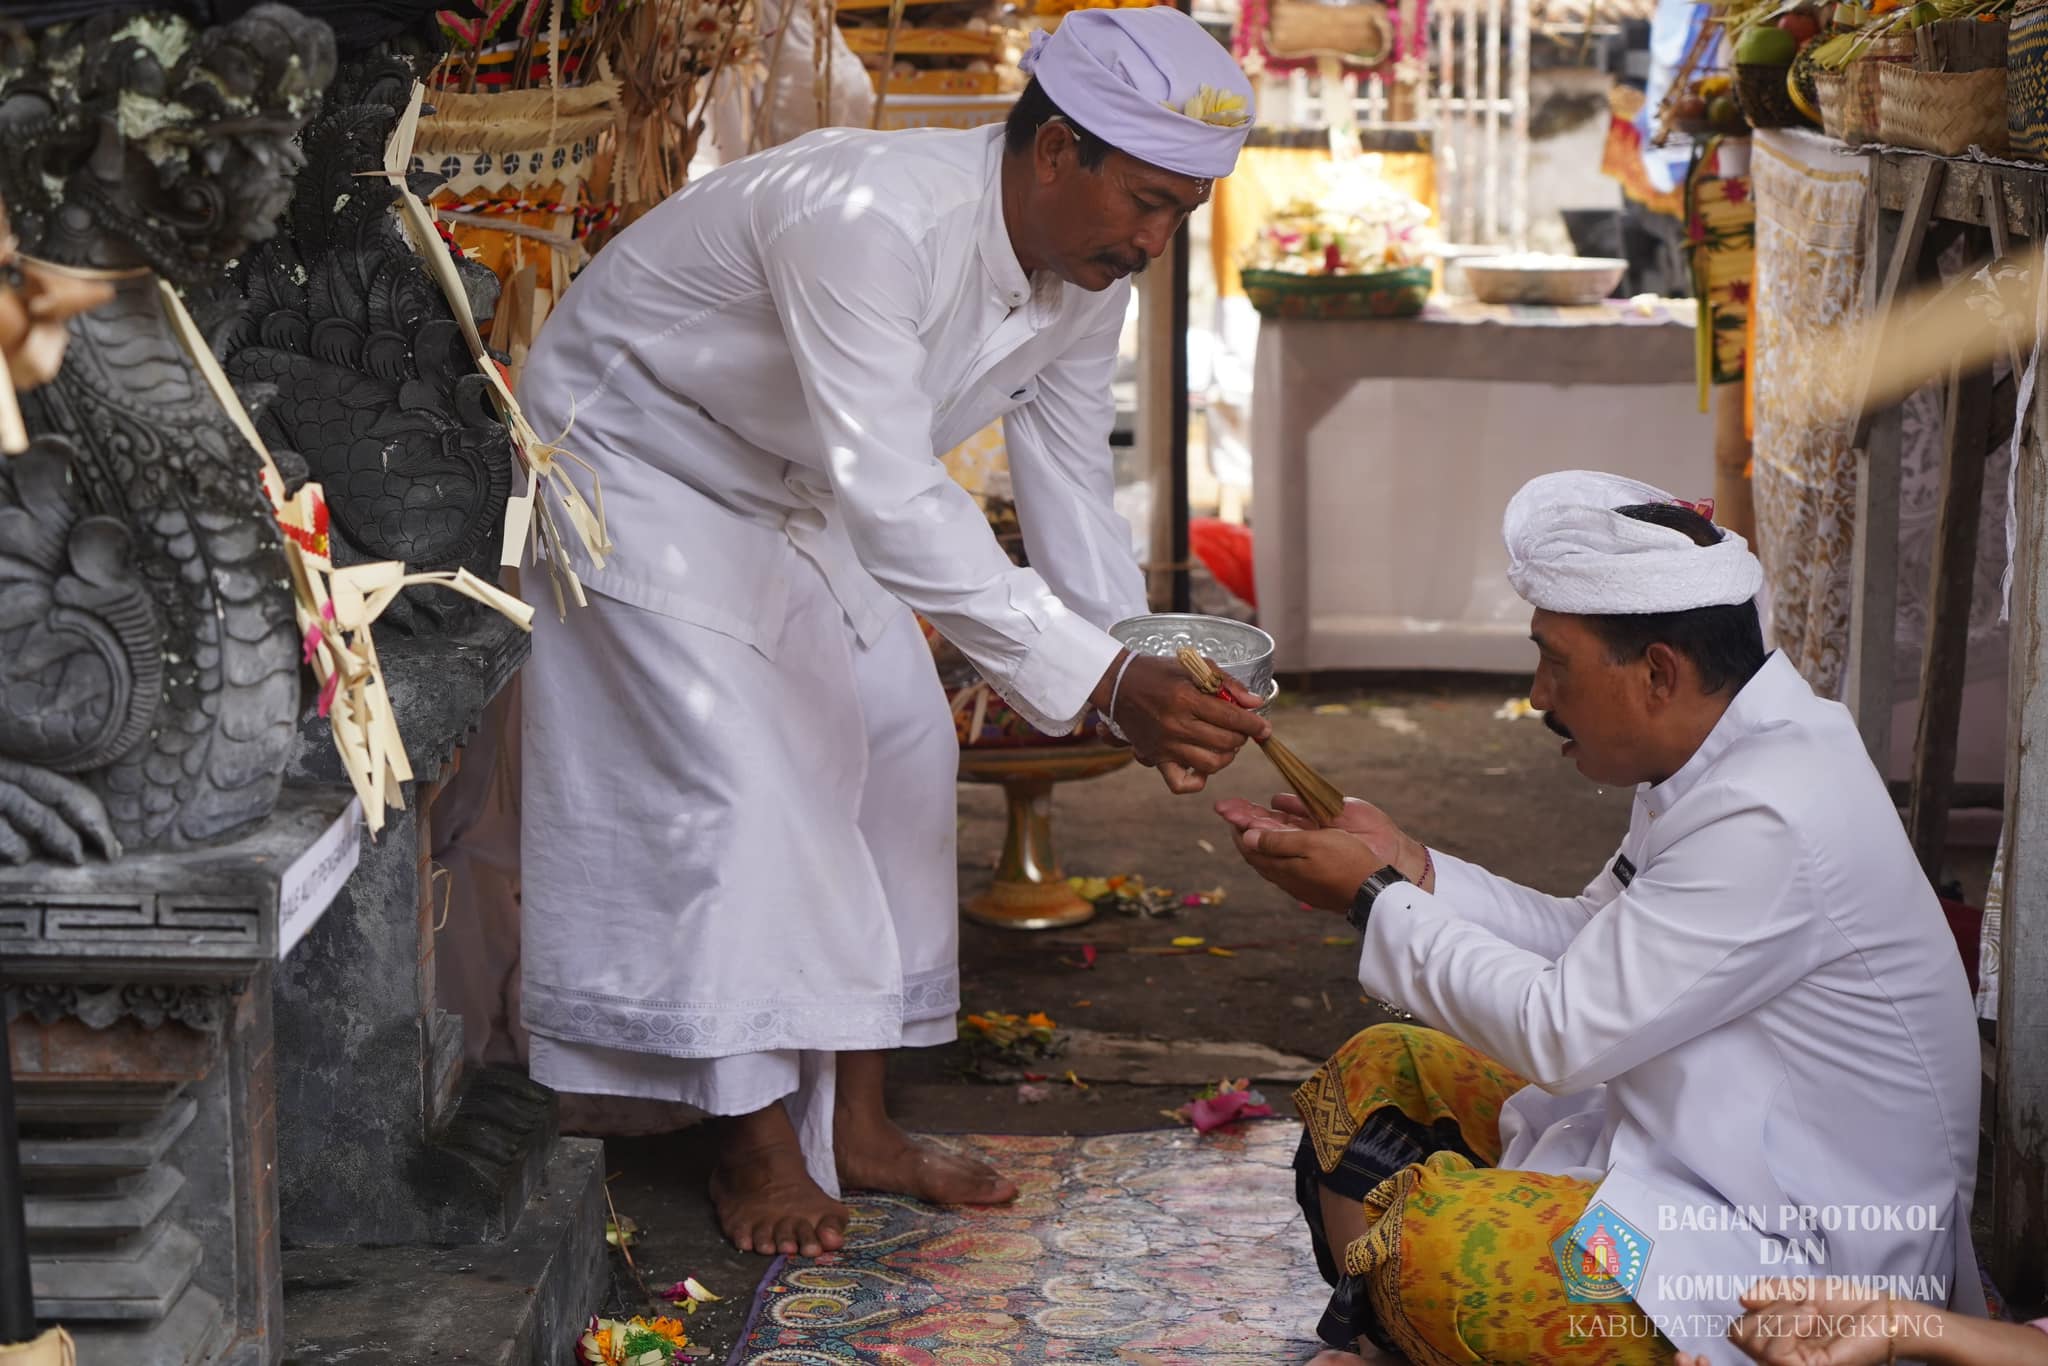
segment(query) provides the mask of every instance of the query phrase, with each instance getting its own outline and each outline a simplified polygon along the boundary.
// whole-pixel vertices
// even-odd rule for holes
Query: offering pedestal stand
[[[1068,886],[1057,856],[1050,822],[1053,785],[1107,774],[1133,761],[1130,749],[1096,744],[962,750],[960,776],[965,781],[1001,784],[1007,804],[1007,828],[1004,847],[991,888],[967,901],[963,912],[974,921],[1007,929],[1036,930],[1063,928],[1087,922],[1096,910]]]

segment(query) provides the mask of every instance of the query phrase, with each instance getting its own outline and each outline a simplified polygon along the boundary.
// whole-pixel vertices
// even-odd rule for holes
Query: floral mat
[[[1291,1159],[1301,1131],[1295,1123],[1249,1123],[1200,1137],[1185,1129],[1100,1136],[973,1136],[933,1141],[986,1157],[1018,1182],[1024,1192],[1016,1204],[993,1210],[942,1210],[891,1197],[855,1196],[848,1247],[823,1259],[778,1259],[762,1283],[731,1366],[831,1366],[865,1360],[929,1366],[1029,1366],[1049,1362],[1230,1366],[1306,1361],[1318,1348],[1312,1333],[1329,1291],[1316,1271],[1307,1230],[1294,1203]]]

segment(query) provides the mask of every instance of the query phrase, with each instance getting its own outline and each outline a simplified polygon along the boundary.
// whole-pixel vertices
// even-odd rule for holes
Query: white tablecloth
[[[1499,530],[1505,502],[1530,476],[1565,468],[1603,469],[1647,480],[1684,497],[1706,497],[1712,491],[1712,420],[1698,409],[1693,330],[1670,314],[1639,320],[1614,309],[1523,311],[1466,307],[1446,315],[1374,322],[1266,321],[1260,331],[1253,407],[1254,537],[1260,624],[1275,637],[1279,670],[1442,669],[1513,673],[1532,671],[1535,652],[1527,640],[1529,610],[1508,587]]]

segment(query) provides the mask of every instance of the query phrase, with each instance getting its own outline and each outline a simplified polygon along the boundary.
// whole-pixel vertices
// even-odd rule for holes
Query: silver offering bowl
[[[1136,653],[1172,658],[1181,647],[1193,648],[1217,665],[1255,696],[1269,703],[1278,691],[1273,675],[1275,643],[1270,635],[1256,627],[1228,618],[1193,613],[1159,613],[1132,617],[1110,626],[1110,635]]]

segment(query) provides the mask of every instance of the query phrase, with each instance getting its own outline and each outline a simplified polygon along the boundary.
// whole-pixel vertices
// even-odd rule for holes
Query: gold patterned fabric
[[[1385,1024],[1358,1033],[1296,1092],[1294,1099],[1323,1173],[1336,1172],[1360,1128],[1376,1114],[1390,1107],[1421,1126],[1454,1125],[1475,1155],[1490,1165],[1499,1159],[1498,1123],[1501,1105],[1527,1083],[1485,1056],[1435,1029]]]
[[[1758,302],[1754,376],[1754,492],[1760,553],[1771,592],[1775,642],[1819,694],[1838,696],[1845,668],[1857,478],[1853,440],[1858,377],[1853,366],[1842,364],[1829,339],[1865,314],[1863,216],[1868,189],[1867,163],[1826,150],[1819,143],[1768,134],[1754,139],[1752,170],[1756,207],[1754,296]]]
[[[1664,1365],[1675,1351],[1638,1307],[1626,1299],[1591,1305],[1571,1299],[1553,1249],[1577,1226],[1598,1190],[1594,1183],[1556,1175],[1498,1169],[1500,1109],[1525,1084],[1519,1076],[1449,1035],[1418,1026],[1387,1024],[1360,1032],[1302,1087],[1295,1096],[1306,1130],[1296,1166],[1298,1193],[1315,1242],[1318,1265],[1336,1289],[1318,1332],[1333,1347],[1364,1335],[1419,1366]],[[1320,1210],[1325,1190],[1362,1201],[1368,1231],[1341,1250],[1330,1247]]]
[[[1695,293],[1699,301],[1702,336],[1702,382],[1717,385],[1743,381],[1749,332],[1748,321],[1753,285],[1756,212],[1749,177],[1722,174],[1717,147],[1697,163],[1687,182],[1687,214]]]
[[[1346,1271],[1362,1280],[1389,1338],[1413,1366],[1668,1366],[1676,1350],[1633,1302],[1593,1305],[1570,1300],[1552,1248],[1573,1229],[1597,1191],[1595,1183],[1562,1176],[1474,1167],[1458,1153],[1438,1153],[1394,1176],[1364,1201],[1372,1230],[1347,1250]]]

